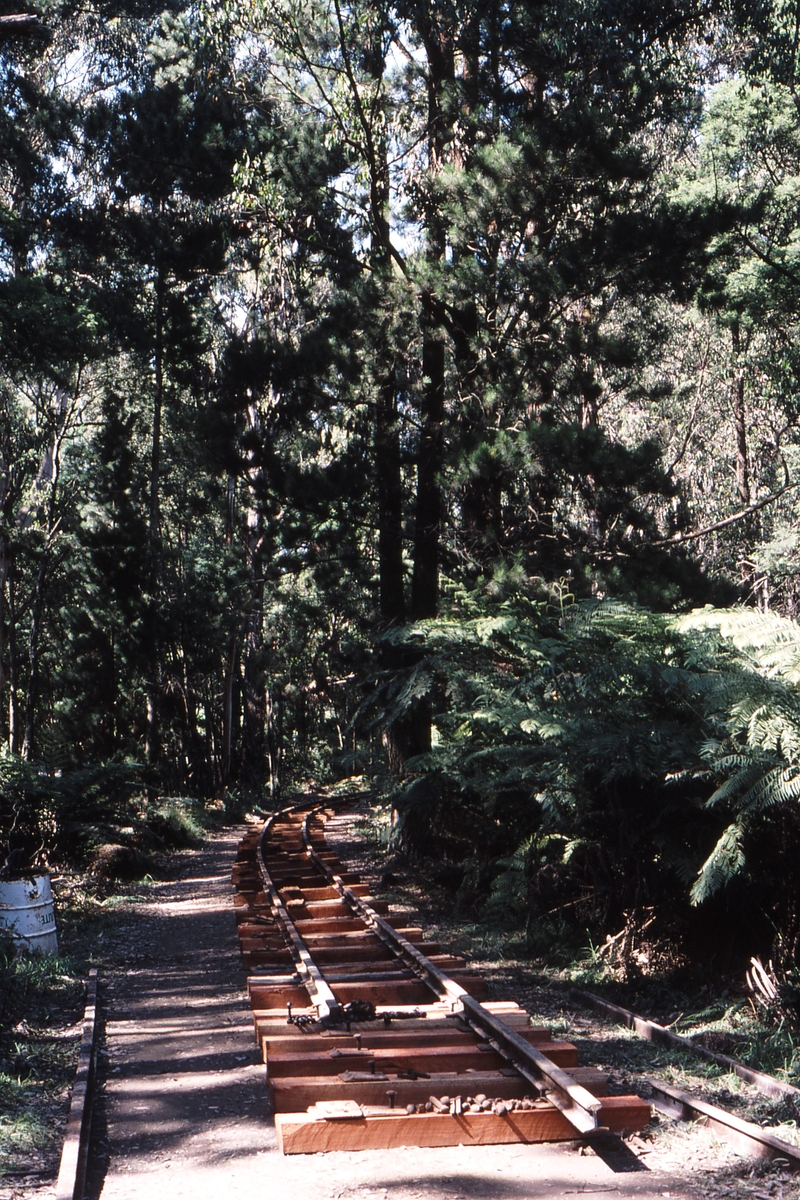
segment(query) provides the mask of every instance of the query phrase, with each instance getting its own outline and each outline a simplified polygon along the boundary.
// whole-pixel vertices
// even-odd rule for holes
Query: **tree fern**
[[[706,709],[708,721],[717,725],[721,736],[707,740],[699,750],[718,782],[707,801],[708,807],[728,809],[736,818],[723,830],[713,850],[702,865],[692,889],[693,904],[705,900],[744,870],[746,842],[753,837],[757,822],[769,819],[771,812],[800,799],[800,697],[796,691],[800,678],[800,627],[795,621],[742,609],[719,611],[705,609],[682,618],[675,623],[681,632],[713,631],[719,635],[720,658],[725,660],[726,672],[708,695]]]
[[[650,612],[617,602],[574,603],[560,610],[512,597],[495,606],[484,595],[460,593],[445,619],[388,635],[412,641],[419,657],[403,679],[380,684],[369,701],[396,712],[423,687],[434,701],[439,744],[413,766],[436,785],[425,801],[409,786],[409,819],[402,819],[402,840],[415,854],[440,845],[496,898],[523,890],[529,929],[547,926],[554,911],[603,937],[640,905],[657,905],[661,934],[689,926],[692,909],[737,880],[741,898],[749,886],[776,893],[765,873],[780,814],[795,809],[800,798],[800,634],[795,623],[742,610],[703,610],[679,617]]]
[[[691,894],[692,903],[696,905],[706,900],[733,877],[743,870],[746,861],[743,847],[746,825],[742,820],[737,820],[725,829],[711,854],[703,865],[692,887]]]

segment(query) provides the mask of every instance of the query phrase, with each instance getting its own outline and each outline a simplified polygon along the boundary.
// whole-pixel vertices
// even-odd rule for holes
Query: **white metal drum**
[[[0,932],[7,931],[20,948],[35,953],[58,953],[58,945],[49,875],[37,875],[28,878],[8,881],[0,881]]]

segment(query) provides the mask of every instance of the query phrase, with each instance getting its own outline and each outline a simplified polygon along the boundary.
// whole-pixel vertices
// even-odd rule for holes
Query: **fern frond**
[[[738,821],[729,825],[720,837],[711,854],[701,868],[690,893],[691,903],[696,906],[717,892],[743,869],[746,862],[743,846],[744,825]]]
[[[570,841],[565,845],[562,856],[562,862],[566,865],[577,851],[587,845],[587,839],[583,838],[577,838]]]
[[[779,767],[761,775],[736,802],[736,807],[745,812],[757,812],[775,805],[797,799],[800,795],[800,767]]]
[[[704,609],[695,611],[679,619],[675,626],[680,630],[714,629],[770,677],[781,678],[792,685],[800,682],[800,625],[792,619],[744,608],[725,610]]]

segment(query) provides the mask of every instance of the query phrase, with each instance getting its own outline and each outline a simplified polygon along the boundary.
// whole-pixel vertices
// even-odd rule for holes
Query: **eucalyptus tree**
[[[42,653],[54,634],[51,597],[62,582],[66,562],[73,549],[74,509],[69,485],[63,478],[65,452],[80,435],[92,398],[90,366],[98,343],[90,306],[58,243],[57,226],[74,193],[74,182],[67,168],[76,142],[75,105],[60,85],[61,74],[75,45],[73,34],[57,25],[55,35],[4,39],[0,48],[0,345],[0,712],[8,751],[32,758],[38,750],[38,726],[52,696],[42,694]]]
[[[790,85],[761,76],[742,74],[721,82],[708,97],[696,145],[671,180],[674,194],[691,221],[693,213],[714,207],[726,213],[724,227],[709,241],[707,266],[697,288],[695,326],[707,338],[693,411],[709,426],[722,424],[709,440],[710,459],[697,469],[691,466],[694,454],[686,456],[689,488],[698,524],[715,530],[720,521],[731,522],[716,539],[715,552],[731,573],[740,573],[763,608],[769,606],[771,595],[784,605],[797,603],[789,525],[794,521],[798,359],[797,326],[800,310],[796,202],[800,161],[800,115]],[[690,313],[680,323],[692,323]]]
[[[249,64],[240,86],[255,115],[251,142],[237,169],[240,238],[232,251],[231,268],[217,289],[229,344],[219,360],[215,450],[218,468],[227,474],[229,536],[241,546],[250,595],[231,646],[227,704],[242,705],[242,741],[233,766],[245,786],[254,789],[267,780],[274,794],[280,786],[282,745],[301,762],[312,741],[310,713],[338,707],[329,685],[333,677],[348,677],[348,669],[332,665],[342,628],[358,618],[369,583],[354,547],[364,523],[359,514],[365,453],[363,413],[347,399],[355,368],[353,301],[358,271],[351,232],[340,223],[334,183],[345,165],[340,148],[326,143],[319,123],[272,91],[271,70],[257,55]]]
[[[134,577],[135,616],[129,611],[123,626],[145,676],[143,686],[145,755],[155,765],[162,754],[162,709],[166,697],[183,690],[177,619],[187,568],[180,531],[193,504],[214,524],[200,485],[187,481],[182,468],[187,457],[196,459],[203,405],[208,390],[214,324],[213,283],[225,266],[232,225],[223,200],[232,187],[232,166],[246,137],[244,121],[222,84],[226,59],[206,55],[202,35],[188,13],[151,17],[134,28],[130,50],[135,66],[122,86],[98,92],[82,114],[82,152],[93,188],[84,189],[64,223],[64,234],[94,287],[97,310],[107,338],[106,421],[111,420],[115,404],[137,460],[133,472],[135,518],[126,528],[146,531],[146,543],[135,550],[142,568]],[[87,528],[87,543],[105,560],[98,529],[106,522],[114,527],[128,492],[123,473],[106,494],[113,507]],[[97,637],[110,636],[114,620],[98,625]]]
[[[247,9],[248,45],[280,103],[320,126],[327,144],[339,146],[343,163],[336,190],[342,226],[353,230],[363,279],[352,291],[355,318],[352,339],[365,349],[352,403],[366,403],[372,419],[379,618],[384,627],[437,614],[441,565],[474,579],[519,558],[530,573],[558,575],[581,550],[595,575],[611,527],[632,528],[635,536],[610,551],[623,559],[642,545],[647,493],[671,491],[652,450],[630,456],[608,445],[598,417],[609,385],[628,389],[652,344],[637,336],[642,298],[685,286],[687,238],[676,215],[658,198],[665,155],[694,128],[702,69],[695,45],[714,9],[686,2],[668,14],[659,6],[615,6],[613,24],[579,4],[557,7],[333,3]],[[427,746],[424,713],[404,753]]]

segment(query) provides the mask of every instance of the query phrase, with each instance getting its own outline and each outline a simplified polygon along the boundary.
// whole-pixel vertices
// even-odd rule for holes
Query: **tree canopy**
[[[452,860],[464,904],[526,909],[531,945],[543,944],[558,922],[606,934],[653,906],[664,910],[661,934],[679,957],[704,929],[734,910],[748,914],[748,947],[761,948],[776,931],[785,958],[800,937],[782,865],[798,847],[797,685],[800,254],[796,5],[698,0],[536,3],[460,0],[225,0],[224,4],[94,0],[76,10],[66,0],[0,15],[0,810],[8,871],[25,861],[92,854],[92,839],[67,832],[95,804],[105,838],[132,796],[271,804],[302,782],[363,774],[393,797],[398,847]]]

